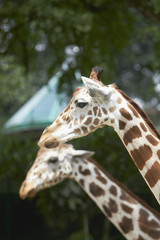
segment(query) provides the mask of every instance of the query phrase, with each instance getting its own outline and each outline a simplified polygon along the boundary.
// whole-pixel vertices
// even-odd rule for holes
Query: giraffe
[[[61,144],[60,147],[54,148],[53,149],[41,148],[33,165],[29,171],[20,189],[20,196],[23,200],[27,197],[32,197],[40,190],[53,186],[67,178],[71,178],[77,182],[97,205],[104,214],[116,227],[127,240],[147,240],[160,239],[160,214],[150,207],[130,191],[123,185],[115,179],[96,162],[90,158],[94,153],[81,150],[75,150],[71,144]]]
[[[137,167],[159,204],[160,202],[160,134],[159,134],[150,120],[144,112],[136,103],[114,84],[106,85],[103,84],[98,77],[91,73],[90,78],[82,77],[82,80],[85,86],[77,88],[68,106],[49,127],[45,129],[38,143],[40,147],[44,146],[50,148],[58,146],[60,142],[64,142],[87,135],[99,128],[101,128],[106,125],[111,126],[116,131]],[[92,73],[98,72],[97,68],[93,68]]]

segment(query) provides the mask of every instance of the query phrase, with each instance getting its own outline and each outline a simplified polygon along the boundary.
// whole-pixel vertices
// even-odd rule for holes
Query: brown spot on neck
[[[104,177],[100,176],[97,176],[96,179],[100,181],[102,184],[106,184],[107,182],[107,181]]]
[[[99,186],[93,182],[91,182],[89,186],[90,193],[95,197],[105,196],[103,195],[105,195],[105,191]]]
[[[91,175],[91,173],[89,169],[86,169],[82,170],[82,166],[79,166],[79,171],[82,175],[87,176],[87,175]]]
[[[145,239],[140,235],[139,235],[137,240],[147,240]]]
[[[133,210],[133,208],[130,208],[132,207],[125,205],[127,204],[122,203],[121,206],[124,211],[125,212],[131,214]]]
[[[84,187],[84,179],[80,179],[79,181],[82,186]]]
[[[133,231],[133,224],[132,219],[125,216],[121,219],[123,220],[119,223],[119,225],[122,231],[126,234],[130,232],[131,231]]]
[[[108,205],[107,207],[104,203],[102,206],[105,212],[105,215],[107,215],[107,217],[111,218],[112,216],[112,212],[111,214],[109,207],[108,209]]]
[[[157,153],[157,155],[160,161],[160,150],[158,150]]]
[[[111,218],[113,214],[118,212],[118,208],[117,204],[113,199],[109,199],[108,205],[104,204],[102,206],[104,210],[106,215],[107,215],[107,217]]]
[[[128,120],[132,120],[133,119],[129,112],[124,108],[121,108],[120,111],[121,115]]]
[[[147,135],[146,137],[149,142],[154,146],[158,145],[159,142],[151,135]]]
[[[142,121],[140,124],[140,125],[143,131],[146,132],[147,132],[147,129],[143,123]]]
[[[133,140],[142,136],[141,133],[141,132],[137,126],[134,126],[128,130],[124,135],[123,140],[126,146],[133,141]]]
[[[117,196],[117,188],[113,185],[112,185],[109,190],[112,195]]]
[[[94,168],[94,170],[97,176],[96,175],[96,179],[100,181],[101,183],[106,184],[107,182],[107,181],[102,175],[97,168]]]
[[[131,104],[128,104],[128,106],[132,112],[135,117],[138,118],[139,118],[139,114],[138,113],[135,109]]]
[[[119,128],[120,130],[124,130],[126,125],[126,122],[119,120]]]
[[[145,179],[146,179],[148,183],[151,188],[155,186],[156,184],[160,179],[160,165],[157,160],[147,172],[145,175]]]
[[[146,163],[146,161],[148,161],[152,156],[152,150],[149,145],[143,144],[145,145],[141,146],[137,149],[131,151],[130,153],[135,163],[138,168],[138,169],[142,170]]]
[[[117,213],[118,211],[118,207],[116,201],[112,199],[109,199],[109,201],[108,206],[111,213],[112,214],[113,213]]]
[[[121,194],[120,199],[121,199],[125,201],[133,204],[137,204],[137,201],[127,193],[124,191],[123,192],[123,188]]]
[[[147,211],[143,209],[140,209],[139,216],[139,225],[141,230],[153,239],[158,239],[156,240],[160,239],[160,229],[159,231],[160,226],[160,222],[158,220],[158,222],[153,219],[150,219],[149,221],[149,215]]]

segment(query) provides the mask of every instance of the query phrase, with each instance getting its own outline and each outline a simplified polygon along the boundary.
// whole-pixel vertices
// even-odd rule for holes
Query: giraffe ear
[[[83,77],[83,76],[81,77],[84,84],[87,89],[90,96],[94,98],[95,98],[99,97],[105,99],[103,100],[108,100],[108,99],[110,96],[110,94],[107,94],[102,86],[97,82],[96,82],[93,80],[89,78]]]
[[[74,154],[72,155],[75,157],[88,158],[92,156],[93,154],[94,156],[94,152],[90,151],[80,150],[75,150]]]

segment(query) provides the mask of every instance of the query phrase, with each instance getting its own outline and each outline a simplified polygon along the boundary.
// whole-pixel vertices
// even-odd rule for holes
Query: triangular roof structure
[[[63,93],[57,93],[58,81],[62,74],[63,73],[59,72],[49,80],[48,85],[43,86],[37,93],[18,110],[5,124],[4,127],[4,132],[8,134],[12,133],[16,133],[26,131],[35,130],[39,130],[44,128],[52,123],[67,105],[67,96]]]

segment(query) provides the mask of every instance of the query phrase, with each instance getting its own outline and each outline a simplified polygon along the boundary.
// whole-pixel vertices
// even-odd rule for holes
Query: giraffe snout
[[[45,130],[42,134],[40,138],[38,143],[39,147],[54,148],[58,146],[60,142],[60,139],[57,137],[48,137],[52,134],[51,133],[49,130]]]
[[[58,139],[59,138],[52,138],[54,139],[49,139],[44,142],[44,146],[47,148],[54,148],[58,146],[60,142]]]
[[[30,185],[28,185],[24,182],[21,187],[19,192],[20,198],[24,200],[25,198],[29,197],[30,198],[35,196],[36,192],[37,191],[33,188],[32,184]]]

